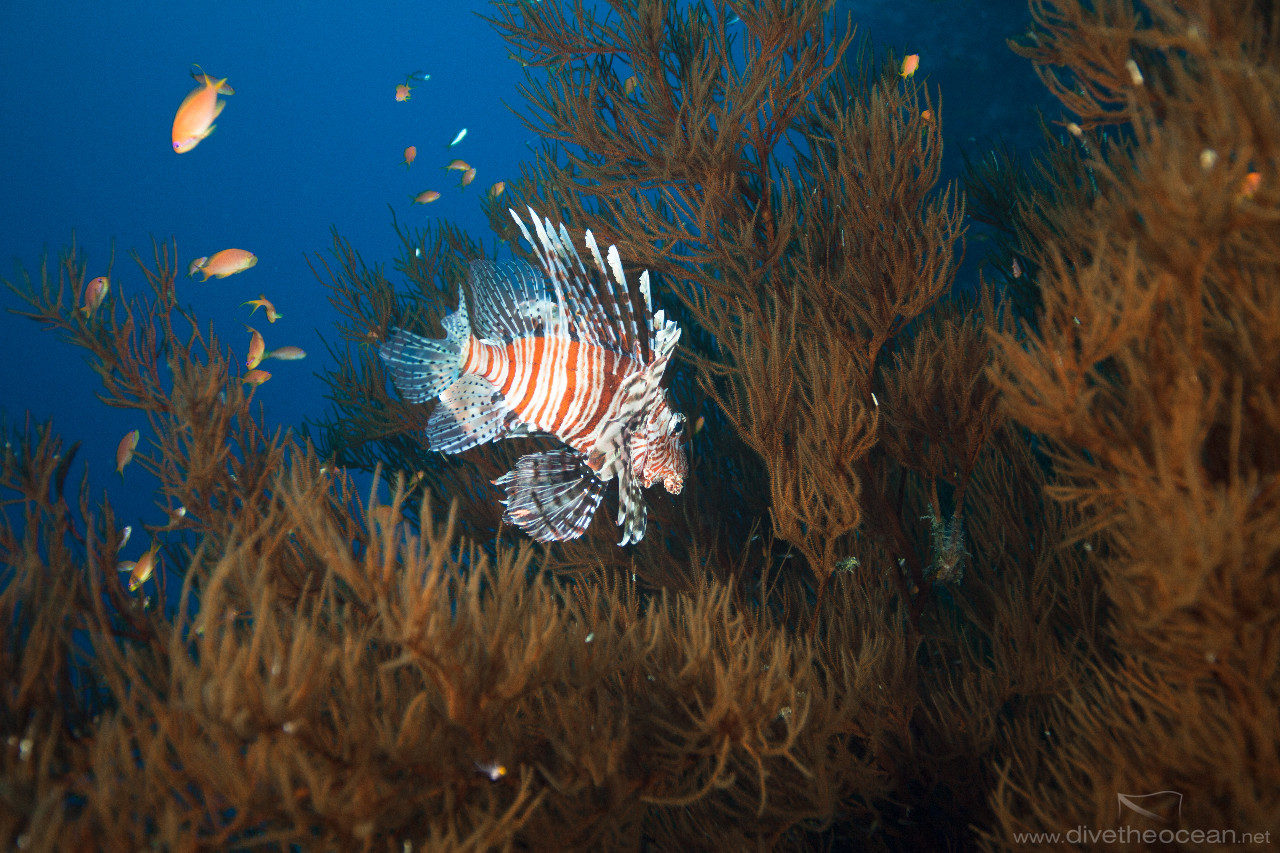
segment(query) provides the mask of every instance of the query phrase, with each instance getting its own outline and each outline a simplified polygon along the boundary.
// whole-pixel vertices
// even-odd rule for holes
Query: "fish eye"
[[[682,415],[677,415],[671,428],[672,435],[680,435],[683,431],[685,419]]]

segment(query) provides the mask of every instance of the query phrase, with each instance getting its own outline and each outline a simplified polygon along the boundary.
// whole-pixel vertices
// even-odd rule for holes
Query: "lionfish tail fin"
[[[506,490],[504,520],[521,528],[534,538],[544,542],[569,540],[581,536],[589,525],[601,501],[604,485],[584,462],[581,454],[573,451],[554,450],[523,456],[518,460],[515,468],[493,482]]]
[[[438,396],[456,382],[459,378],[470,335],[470,328],[464,296],[460,296],[459,311],[447,315],[442,322],[447,336],[442,339],[427,338],[403,329],[394,330],[393,336],[380,347],[379,354],[390,370],[394,385],[406,401],[413,403],[424,403]]]

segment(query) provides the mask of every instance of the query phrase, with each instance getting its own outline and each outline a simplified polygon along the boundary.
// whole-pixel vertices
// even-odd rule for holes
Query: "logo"
[[[1176,824],[1180,819],[1182,794],[1174,791],[1160,791],[1152,793],[1139,795],[1133,794],[1117,793],[1119,817],[1123,819],[1126,811],[1166,824]]]

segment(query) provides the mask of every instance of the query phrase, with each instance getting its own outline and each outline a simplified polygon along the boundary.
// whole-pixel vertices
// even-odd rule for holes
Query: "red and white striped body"
[[[641,371],[644,367],[636,358],[601,347],[558,336],[521,338],[508,344],[493,343],[471,338],[462,373],[478,375],[489,381],[503,397],[508,408],[525,424],[555,436],[583,454],[590,454],[599,427],[615,403],[615,397],[624,377]]]

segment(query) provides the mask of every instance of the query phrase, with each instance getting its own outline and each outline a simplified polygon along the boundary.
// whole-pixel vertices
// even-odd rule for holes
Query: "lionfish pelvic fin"
[[[623,530],[623,536],[618,545],[623,546],[638,542],[644,537],[647,525],[647,505],[642,494],[642,485],[635,473],[629,458],[624,457],[619,472],[619,505],[617,523]]]
[[[573,539],[583,534],[589,525],[602,499],[604,485],[584,463],[582,454],[569,450],[552,450],[520,457],[513,470],[493,482],[505,489],[507,495],[504,520],[523,529],[535,539],[545,542]]]

